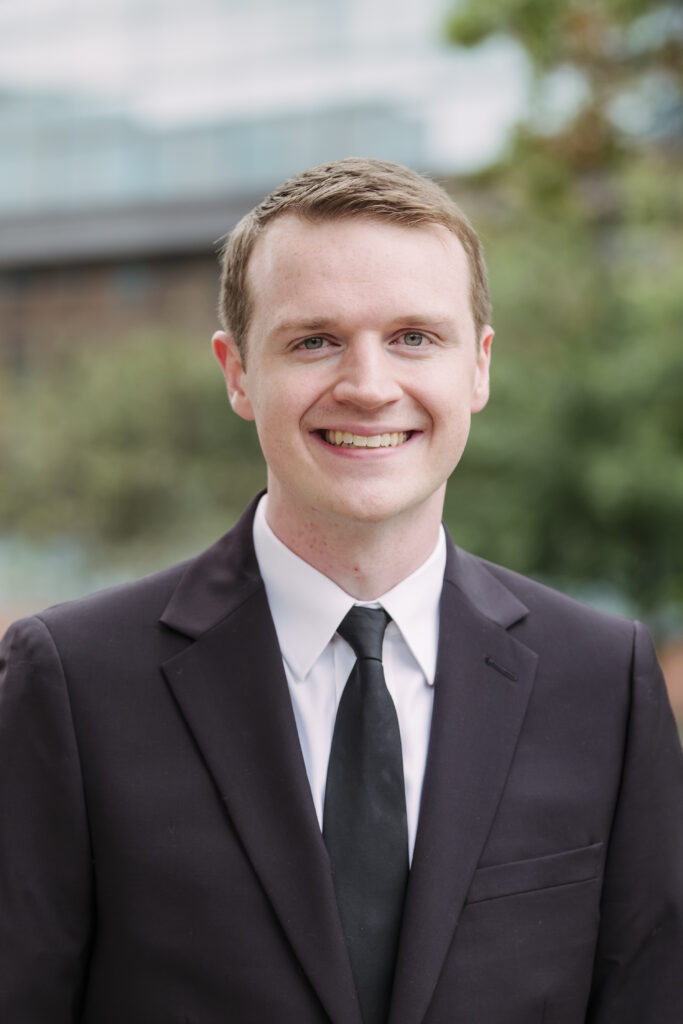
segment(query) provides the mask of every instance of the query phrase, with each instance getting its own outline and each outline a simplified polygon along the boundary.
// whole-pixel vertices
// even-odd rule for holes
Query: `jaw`
[[[421,520],[424,506],[437,505],[436,521],[440,523],[445,486],[419,493],[410,493],[397,488],[390,474],[383,479],[369,478],[364,472],[354,472],[353,459],[346,462],[351,472],[339,474],[338,485],[328,478],[321,478],[319,488],[303,493],[282,487],[280,481],[268,475],[269,506],[277,517],[286,519],[290,530],[303,531],[311,542],[315,538],[326,546],[360,531],[359,536],[369,530],[368,537],[377,531],[391,535],[393,525]]]
[[[407,559],[411,563],[391,585],[422,562],[433,548],[442,517],[445,483],[430,493],[412,494],[397,494],[395,488],[378,487],[354,473],[354,478],[342,475],[339,488],[322,486],[316,495],[293,493],[269,472],[268,483],[268,523],[282,542],[306,561],[349,590],[349,580],[341,577],[353,567],[369,569],[384,560],[394,570]]]

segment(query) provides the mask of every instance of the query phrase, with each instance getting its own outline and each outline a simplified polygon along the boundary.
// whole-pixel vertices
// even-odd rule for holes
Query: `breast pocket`
[[[465,903],[470,904],[507,896],[586,881],[598,877],[601,867],[603,843],[599,842],[588,846],[539,857],[479,868],[475,873]]]

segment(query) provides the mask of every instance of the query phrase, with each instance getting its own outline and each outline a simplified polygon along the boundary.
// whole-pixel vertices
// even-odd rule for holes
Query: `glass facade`
[[[95,6],[82,0],[29,0],[0,6],[0,212],[4,214],[165,202],[264,189],[309,165],[347,155],[367,155],[404,162],[423,170],[450,171],[482,159],[482,118],[472,117],[472,105],[494,96],[500,108],[487,127],[489,139],[500,140],[500,110],[511,110],[516,100],[498,86],[487,93],[480,80],[473,90],[472,57],[444,46],[441,31],[448,0],[256,0],[247,7],[236,0],[194,0],[192,5],[154,0],[103,0]]]

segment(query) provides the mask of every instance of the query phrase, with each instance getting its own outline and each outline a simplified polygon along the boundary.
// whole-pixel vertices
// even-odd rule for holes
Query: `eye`
[[[401,337],[401,339],[406,346],[415,348],[425,346],[428,344],[429,340],[425,335],[418,331],[411,331],[404,333]]]
[[[297,347],[310,351],[314,351],[322,349],[326,342],[324,338],[320,336],[312,336],[301,341]]]

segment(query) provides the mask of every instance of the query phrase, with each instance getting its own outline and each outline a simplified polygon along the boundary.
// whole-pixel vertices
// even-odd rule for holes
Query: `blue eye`
[[[299,345],[306,350],[313,351],[321,349],[325,343],[325,339],[319,336],[315,336],[304,339]]]
[[[412,331],[410,332],[406,332],[403,336],[403,340],[406,345],[412,347],[419,347],[427,340],[421,332]]]

